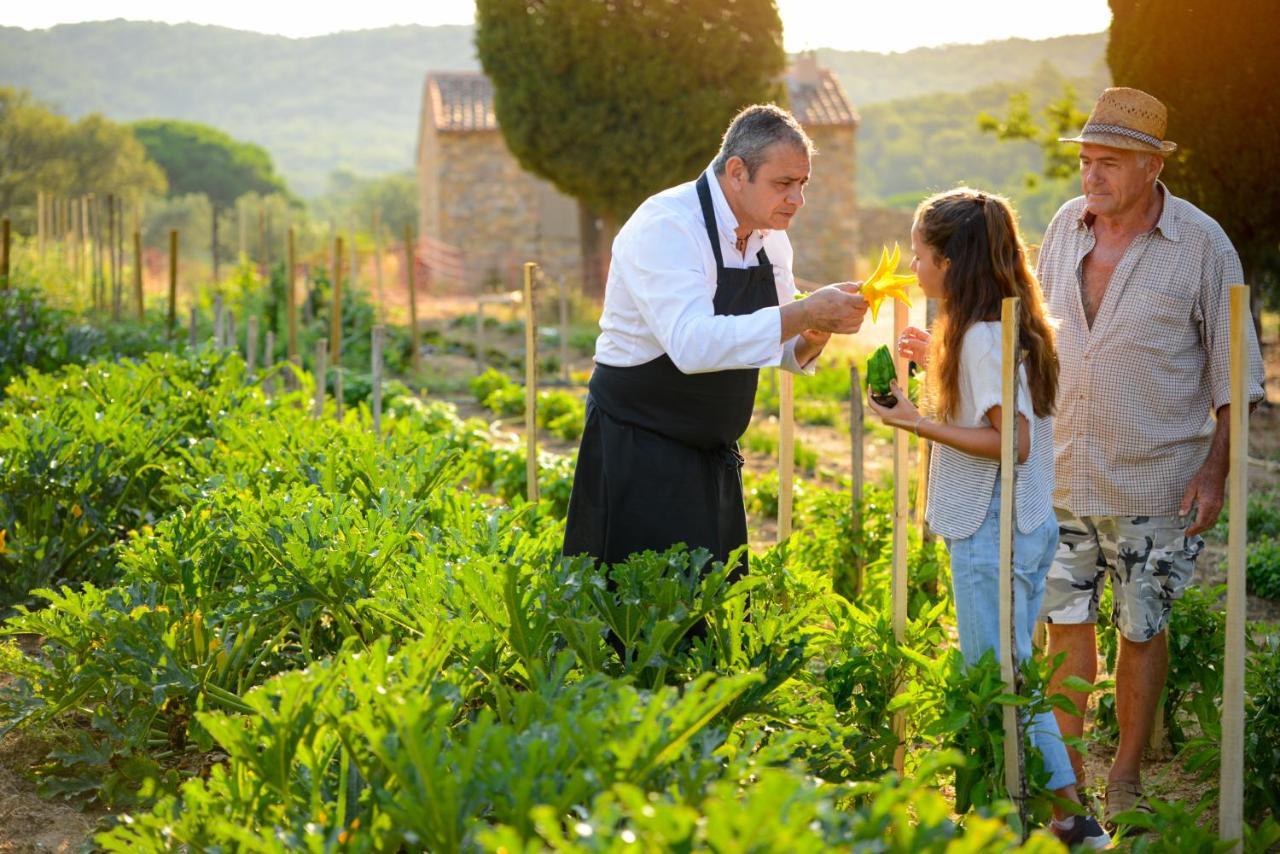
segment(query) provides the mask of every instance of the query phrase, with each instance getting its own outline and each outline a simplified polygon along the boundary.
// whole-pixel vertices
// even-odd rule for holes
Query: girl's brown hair
[[[974,323],[1000,319],[1002,298],[1017,296],[1021,299],[1019,342],[1035,415],[1042,417],[1053,414],[1059,371],[1053,332],[1045,317],[1041,289],[1028,263],[1012,210],[1006,198],[960,187],[925,199],[916,210],[915,221],[922,240],[939,258],[949,261],[944,274],[942,305],[932,335],[929,384],[935,412],[945,421],[954,418],[958,409],[960,352],[965,334]]]

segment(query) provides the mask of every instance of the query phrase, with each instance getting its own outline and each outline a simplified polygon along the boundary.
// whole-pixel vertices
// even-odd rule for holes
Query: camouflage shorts
[[[1105,576],[1111,576],[1114,607],[1111,618],[1124,637],[1135,642],[1145,642],[1166,628],[1174,599],[1179,599],[1191,581],[1197,557],[1205,545],[1199,536],[1186,537],[1187,518],[1176,516],[1096,516],[1080,518],[1061,508],[1055,508],[1059,524],[1059,545],[1047,578],[1040,618],[1050,624],[1096,624]]]

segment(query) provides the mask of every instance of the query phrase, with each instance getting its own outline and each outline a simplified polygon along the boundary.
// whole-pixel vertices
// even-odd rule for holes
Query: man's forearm
[[[1230,439],[1230,403],[1219,408],[1216,413],[1216,423],[1211,442],[1209,453],[1201,469],[1226,476],[1229,463]]]
[[[799,335],[803,331],[812,327],[806,300],[796,300],[780,307],[781,330],[780,341],[784,343]],[[798,344],[797,347],[797,360],[804,361],[799,359]]]

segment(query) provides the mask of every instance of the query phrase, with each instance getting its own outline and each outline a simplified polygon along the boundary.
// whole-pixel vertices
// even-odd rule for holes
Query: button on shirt
[[[798,337],[781,344],[780,308],[771,306],[740,317],[714,315],[717,269],[693,181],[659,193],[644,202],[621,229],[614,242],[595,358],[596,362],[617,367],[631,367],[649,362],[665,353],[682,373],[691,373],[780,366],[794,372],[813,374],[813,358],[801,368],[794,355]],[[758,265],[757,254],[762,247],[773,266],[779,306],[794,301],[796,290],[792,269],[792,248],[784,230],[755,230],[748,235],[745,253],[735,248],[737,222],[711,166],[706,170],[724,266],[738,269]]]
[[[1091,329],[1087,324],[1081,299],[1083,262],[1096,243],[1084,196],[1064,204],[1046,231],[1037,269],[1051,319],[1056,326],[1060,373],[1056,429],[1056,486],[1053,503],[1080,516],[1177,515],[1186,486],[1208,456],[1216,409],[1229,403],[1229,285],[1244,282],[1239,258],[1223,230],[1212,218],[1156,183],[1165,200],[1157,226],[1134,239],[1113,272]],[[1250,401],[1262,400],[1263,364],[1253,327],[1249,322]]]

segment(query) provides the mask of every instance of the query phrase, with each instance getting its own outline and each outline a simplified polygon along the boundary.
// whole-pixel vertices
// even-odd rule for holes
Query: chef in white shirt
[[[699,178],[648,198],[624,225],[614,242],[582,440],[568,512],[564,548],[567,557],[586,554],[610,565],[642,550],[665,550],[678,543],[708,550],[714,559],[727,564],[732,552],[748,540],[737,442],[751,421],[759,369],[770,366],[812,375],[813,363],[832,334],[858,331],[867,307],[856,283],[834,283],[796,301],[791,246],[785,231],[803,204],[813,145],[792,114],[772,105],[755,105],[742,110],[730,124],[718,155]],[[745,558],[730,570],[734,579],[747,571]]]

